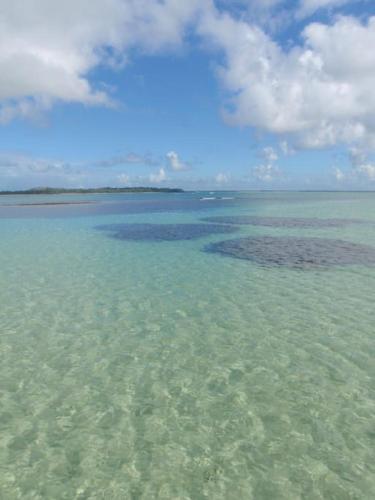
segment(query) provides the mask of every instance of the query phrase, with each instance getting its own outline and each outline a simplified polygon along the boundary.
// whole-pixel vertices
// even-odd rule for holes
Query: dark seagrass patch
[[[218,253],[225,256],[252,261],[262,266],[282,266],[299,269],[320,268],[326,268],[336,266],[347,266],[354,265],[375,266],[375,247],[336,239],[297,237],[290,237],[254,236],[213,243],[204,248],[208,252]]]
[[[135,241],[165,241],[188,240],[196,239],[217,234],[227,234],[235,232],[236,228],[230,225],[216,224],[154,224],[131,223],[127,224],[113,224],[96,226],[96,229],[106,231],[110,237],[117,239]]]
[[[216,216],[206,217],[202,219],[204,222],[217,223],[240,225],[248,225],[281,228],[300,228],[313,229],[336,228],[344,227],[350,224],[354,224],[363,223],[364,221],[357,219],[341,219],[335,218],[331,219],[311,218],[279,217],[269,217],[241,215],[239,216]]]

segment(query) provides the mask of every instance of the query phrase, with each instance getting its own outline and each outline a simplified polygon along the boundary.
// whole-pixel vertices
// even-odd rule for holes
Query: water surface
[[[331,239],[375,247],[375,193],[187,193],[168,195],[103,195],[74,197],[95,202],[81,205],[39,206],[47,197],[34,198],[39,207],[14,206],[29,201],[31,197],[0,197],[0,498],[9,499],[285,499],[373,499],[375,488],[374,321],[375,267],[362,262],[319,269],[269,265],[204,251],[205,247],[236,238],[263,237]],[[203,225],[202,217],[227,217],[242,216],[361,220],[362,224],[339,224],[319,227],[237,226],[234,234],[201,231],[198,239],[162,238],[136,241],[130,238],[114,238],[110,231],[97,230],[97,226],[148,224],[160,233],[160,225]]]

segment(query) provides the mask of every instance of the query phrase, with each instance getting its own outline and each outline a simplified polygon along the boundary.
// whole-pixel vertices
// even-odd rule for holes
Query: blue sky
[[[194,189],[375,189],[375,21],[374,2],[335,0],[193,1],[188,5],[176,0],[117,0],[67,1],[50,11],[47,0],[36,0],[31,10],[19,2],[4,1],[4,27],[0,40],[0,189],[16,189],[45,185],[82,187],[140,185],[175,186]]]

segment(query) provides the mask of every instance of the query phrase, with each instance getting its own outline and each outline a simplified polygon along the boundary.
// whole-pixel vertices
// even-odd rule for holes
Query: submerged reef
[[[230,225],[216,224],[155,224],[129,223],[127,224],[113,224],[96,226],[96,229],[108,232],[109,237],[123,240],[140,241],[164,241],[187,240],[195,239],[208,236],[215,234],[232,233],[238,229]]]
[[[249,260],[264,266],[282,266],[299,269],[318,268],[326,268],[334,266],[362,265],[367,266],[375,266],[375,248],[367,245],[354,243],[337,239],[333,239],[301,237],[290,237],[255,236],[219,242],[208,245],[205,250],[209,252],[217,253],[239,259]]]
[[[213,216],[201,219],[205,222],[241,225],[249,225],[270,227],[283,228],[314,228],[318,229],[323,228],[336,228],[343,227],[350,224],[363,223],[364,221],[357,219],[335,219],[307,218],[281,217],[271,217],[255,216],[242,215],[238,216]]]

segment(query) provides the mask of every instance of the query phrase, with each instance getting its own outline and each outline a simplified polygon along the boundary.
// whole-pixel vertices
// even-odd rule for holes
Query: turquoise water
[[[375,246],[375,193],[197,193],[176,195],[136,195],[52,198],[96,201],[86,205],[16,207],[31,198],[3,197],[0,201],[0,499],[286,499],[374,499],[375,492],[374,318],[375,268],[358,265],[320,269],[292,269],[285,266],[267,266],[203,251],[209,243],[254,235],[334,238]],[[245,215],[361,219],[366,223],[319,229],[241,226],[235,234],[214,234],[183,241],[129,241],[114,238],[96,225],[128,223],[166,224],[197,223],[206,216]],[[226,200],[199,200],[203,197],[234,198]],[[33,197],[33,203],[51,201],[43,197]]]

